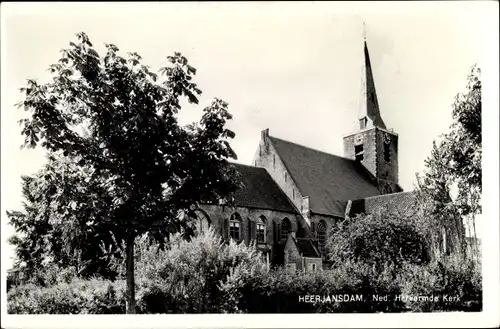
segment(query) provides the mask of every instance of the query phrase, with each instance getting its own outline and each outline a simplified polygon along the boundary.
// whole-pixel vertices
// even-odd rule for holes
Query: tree
[[[34,279],[37,284],[45,285],[43,281],[44,270],[54,266],[58,268],[73,269],[78,276],[87,277],[97,275],[113,280],[117,276],[108,267],[111,257],[118,252],[117,245],[113,243],[113,237],[110,233],[110,228],[98,219],[106,215],[106,207],[111,198],[97,180],[92,180],[88,168],[80,167],[69,157],[50,155],[47,164],[34,175],[22,177],[22,190],[24,199],[22,211],[6,212],[10,222],[17,234],[11,238],[9,242],[15,246],[16,256],[15,266],[26,280]],[[105,245],[111,247],[106,250]]]
[[[480,70],[477,66],[473,66],[467,80],[467,89],[465,93],[458,93],[452,106],[452,116],[453,120],[449,133],[443,134],[440,143],[434,142],[432,151],[426,162],[426,170],[423,176],[417,176],[418,187],[422,200],[425,200],[427,216],[435,219],[438,224],[443,224],[455,239],[459,239],[463,245],[463,219],[470,221],[475,232],[475,216],[481,213],[482,173],[481,165],[482,153],[481,122],[482,105],[481,100],[481,83]],[[454,190],[457,190],[456,196],[452,195]]]
[[[378,272],[382,272],[387,266],[398,270],[404,262],[421,265],[429,261],[430,246],[427,239],[427,227],[421,224],[416,210],[411,212],[407,211],[380,211],[369,214],[359,214],[355,217],[334,227],[327,243],[327,256],[335,268],[347,262],[354,262],[371,266]]]
[[[28,116],[20,121],[26,146],[33,147],[40,145],[50,152],[71,158],[79,168],[87,168],[92,173],[90,179],[105,191],[103,214],[97,218],[101,225],[106,225],[118,241],[123,241],[126,249],[127,285],[127,313],[135,313],[134,262],[134,241],[137,236],[148,233],[161,242],[170,231],[180,228],[179,212],[188,211],[199,201],[209,198],[217,200],[231,193],[236,185],[234,169],[228,163],[229,158],[237,159],[229,143],[235,134],[224,126],[232,117],[228,111],[226,102],[216,98],[204,111],[200,122],[185,126],[179,124],[176,116],[181,108],[180,99],[185,96],[189,102],[197,104],[201,91],[192,80],[197,71],[180,52],[167,57],[171,65],[160,69],[158,75],[141,63],[141,56],[134,52],[123,58],[118,53],[116,45],[106,44],[106,54],[100,57],[85,33],[79,33],[77,43],[70,42],[70,47],[61,51],[62,55],[59,61],[49,67],[53,77],[51,82],[40,84],[34,80],[28,80],[27,87],[21,89],[26,98],[17,105],[27,111]],[[68,198],[76,203],[74,208],[64,208],[70,213],[82,205],[69,192]]]

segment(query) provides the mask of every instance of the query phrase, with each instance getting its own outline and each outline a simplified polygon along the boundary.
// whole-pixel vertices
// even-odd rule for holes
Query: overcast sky
[[[59,59],[60,50],[76,39],[75,34],[83,30],[101,52],[105,42],[117,45],[123,53],[136,51],[143,57],[144,63],[156,68],[167,63],[166,56],[181,51],[198,70],[195,81],[203,91],[199,106],[188,107],[182,113],[183,122],[198,120],[202,109],[214,97],[225,99],[234,118],[229,125],[237,135],[232,144],[241,163],[251,164],[262,130],[269,127],[271,135],[331,153],[343,155],[342,136],[353,131],[356,125],[361,91],[363,56],[363,19],[366,24],[366,32],[381,114],[387,126],[399,134],[399,180],[404,190],[412,190],[416,172],[422,171],[433,141],[441,134],[446,132],[451,122],[451,106],[455,94],[465,88],[467,75],[473,63],[483,66],[488,47],[485,31],[493,28],[480,2],[420,2],[372,4],[358,3],[237,3],[97,4],[73,5],[69,3],[2,5],[2,107],[1,111],[2,145],[2,237],[4,241],[12,230],[5,228],[5,210],[19,208],[21,200],[20,176],[38,170],[44,162],[43,151],[19,150],[22,140],[17,122],[19,116],[13,104],[21,100],[19,89],[29,77],[44,81],[48,78],[47,67]]]

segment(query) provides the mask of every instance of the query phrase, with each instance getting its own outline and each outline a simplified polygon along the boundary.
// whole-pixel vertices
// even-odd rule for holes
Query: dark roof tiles
[[[241,175],[241,187],[236,190],[234,194],[234,203],[238,206],[266,209],[293,213],[297,213],[296,209],[288,198],[271,177],[265,169],[241,164],[231,163]]]
[[[298,238],[294,240],[299,251],[303,257],[317,258],[321,257],[318,252],[317,250],[312,243],[312,241],[308,239],[304,239]]]
[[[398,212],[408,214],[416,210],[416,197],[415,192],[411,191],[407,192],[403,192],[369,197],[353,201],[350,213],[351,217],[361,213],[373,213],[381,211]]]
[[[270,140],[303,196],[310,196],[310,208],[313,213],[344,217],[347,200],[359,199],[380,194],[379,190],[366,170],[353,160],[330,154],[290,142],[269,136]]]

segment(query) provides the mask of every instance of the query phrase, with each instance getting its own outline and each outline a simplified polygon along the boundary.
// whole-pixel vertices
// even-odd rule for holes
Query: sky
[[[2,101],[1,105],[2,243],[8,258],[12,251],[4,242],[13,230],[6,225],[5,210],[20,209],[21,199],[20,176],[36,172],[45,162],[43,150],[21,150],[22,139],[17,121],[21,114],[13,105],[22,99],[19,91],[27,79],[34,78],[42,82],[50,78],[46,68],[60,58],[60,50],[76,39],[76,33],[84,31],[101,53],[106,42],[117,45],[123,54],[135,51],[143,57],[143,62],[155,69],[167,64],[166,56],[178,51],[187,57],[191,65],[198,69],[195,81],[203,92],[199,106],[187,106],[181,112],[182,123],[200,120],[202,109],[215,97],[226,100],[234,117],[228,126],[237,134],[232,144],[240,163],[251,164],[262,130],[269,128],[270,135],[338,155],[343,155],[342,136],[355,131],[361,94],[363,55],[363,20],[366,27],[366,34],[381,114],[387,126],[399,134],[399,181],[404,190],[413,190],[416,172],[421,172],[434,140],[447,131],[451,121],[451,105],[456,94],[465,88],[467,75],[472,65],[485,66],[491,41],[484,32],[496,29],[491,20],[483,19],[489,10],[482,2],[416,2],[383,4],[350,2],[253,3],[241,2],[207,3],[107,3],[2,4]]]

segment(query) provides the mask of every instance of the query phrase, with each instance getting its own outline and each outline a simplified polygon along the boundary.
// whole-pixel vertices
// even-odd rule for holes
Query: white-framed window
[[[266,240],[266,220],[264,216],[260,216],[257,222],[256,227],[256,241],[262,243],[264,243]]]
[[[238,213],[234,213],[231,217],[230,221],[229,222],[229,237],[236,241],[239,241],[241,237],[241,217]]]
[[[320,253],[323,254],[325,250],[327,238],[327,226],[325,221],[323,220],[322,220],[318,223],[317,227],[317,231],[318,245]]]

